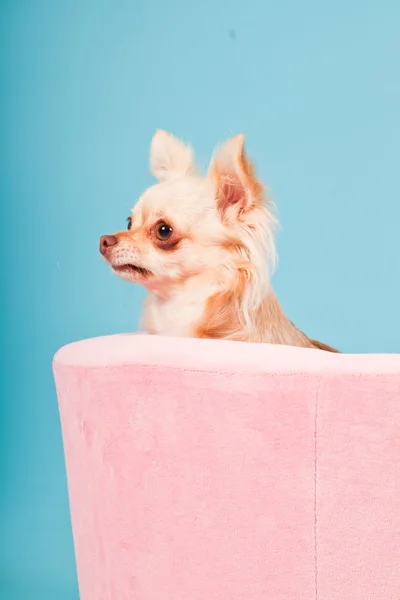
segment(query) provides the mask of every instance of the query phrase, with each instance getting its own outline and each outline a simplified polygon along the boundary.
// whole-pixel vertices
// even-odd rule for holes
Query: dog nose
[[[100,239],[100,253],[104,255],[108,248],[118,243],[117,237],[113,235],[102,235]]]

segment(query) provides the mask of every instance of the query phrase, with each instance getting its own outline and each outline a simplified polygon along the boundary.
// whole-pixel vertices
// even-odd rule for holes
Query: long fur
[[[129,230],[101,238],[100,249],[104,257],[118,275],[130,281],[144,285],[150,291],[144,313],[144,324],[150,332],[164,335],[202,337],[291,345],[335,352],[330,346],[313,340],[297,329],[284,313],[272,289],[271,280],[276,264],[275,231],[277,222],[274,209],[245,152],[243,135],[234,137],[219,148],[213,156],[207,176],[198,175],[191,148],[169,133],[157,131],[152,141],[150,156],[151,169],[159,182],[144,192],[129,216]],[[168,229],[168,239],[161,239],[159,230],[160,226]]]

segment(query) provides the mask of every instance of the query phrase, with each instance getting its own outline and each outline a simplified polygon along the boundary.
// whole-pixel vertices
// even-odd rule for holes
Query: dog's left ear
[[[244,147],[244,135],[242,134],[232,138],[218,149],[211,162],[208,174],[208,177],[215,183],[218,207],[222,215],[227,218],[236,218],[241,214],[247,212],[262,202],[263,196],[263,187],[256,177],[253,167],[246,154]]]
[[[157,130],[151,142],[150,155],[150,164],[151,172],[155,177],[161,181],[174,177],[195,174],[195,168],[193,156],[191,147],[187,145],[168,132],[161,130]]]

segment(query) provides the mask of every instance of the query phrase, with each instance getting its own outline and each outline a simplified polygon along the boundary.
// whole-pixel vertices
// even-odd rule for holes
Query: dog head
[[[263,187],[256,177],[244,149],[244,136],[240,135],[233,138],[219,148],[212,159],[207,176],[200,176],[196,169],[191,148],[170,134],[163,131],[157,131],[152,140],[150,152],[151,173],[157,178],[157,183],[146,190],[135,205],[128,219],[127,230],[104,236],[100,238],[100,252],[115,272],[124,279],[144,285],[155,292],[173,287],[193,276],[207,272],[214,278],[222,269],[233,274],[240,269],[246,280],[256,282],[260,289],[269,281],[267,264],[274,265],[275,253],[273,230],[274,219],[270,204],[265,197]]]

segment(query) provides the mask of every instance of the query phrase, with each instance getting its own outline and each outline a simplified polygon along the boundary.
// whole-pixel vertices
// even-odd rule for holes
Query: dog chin
[[[152,277],[152,273],[148,270],[138,265],[127,263],[129,264],[117,265],[111,265],[114,272],[120,277],[129,281],[136,282],[141,282],[148,279]]]
[[[170,297],[173,290],[177,283],[177,281],[172,278],[168,276],[158,276],[152,275],[154,276],[141,281],[140,282],[146,289],[149,292],[165,300]]]

